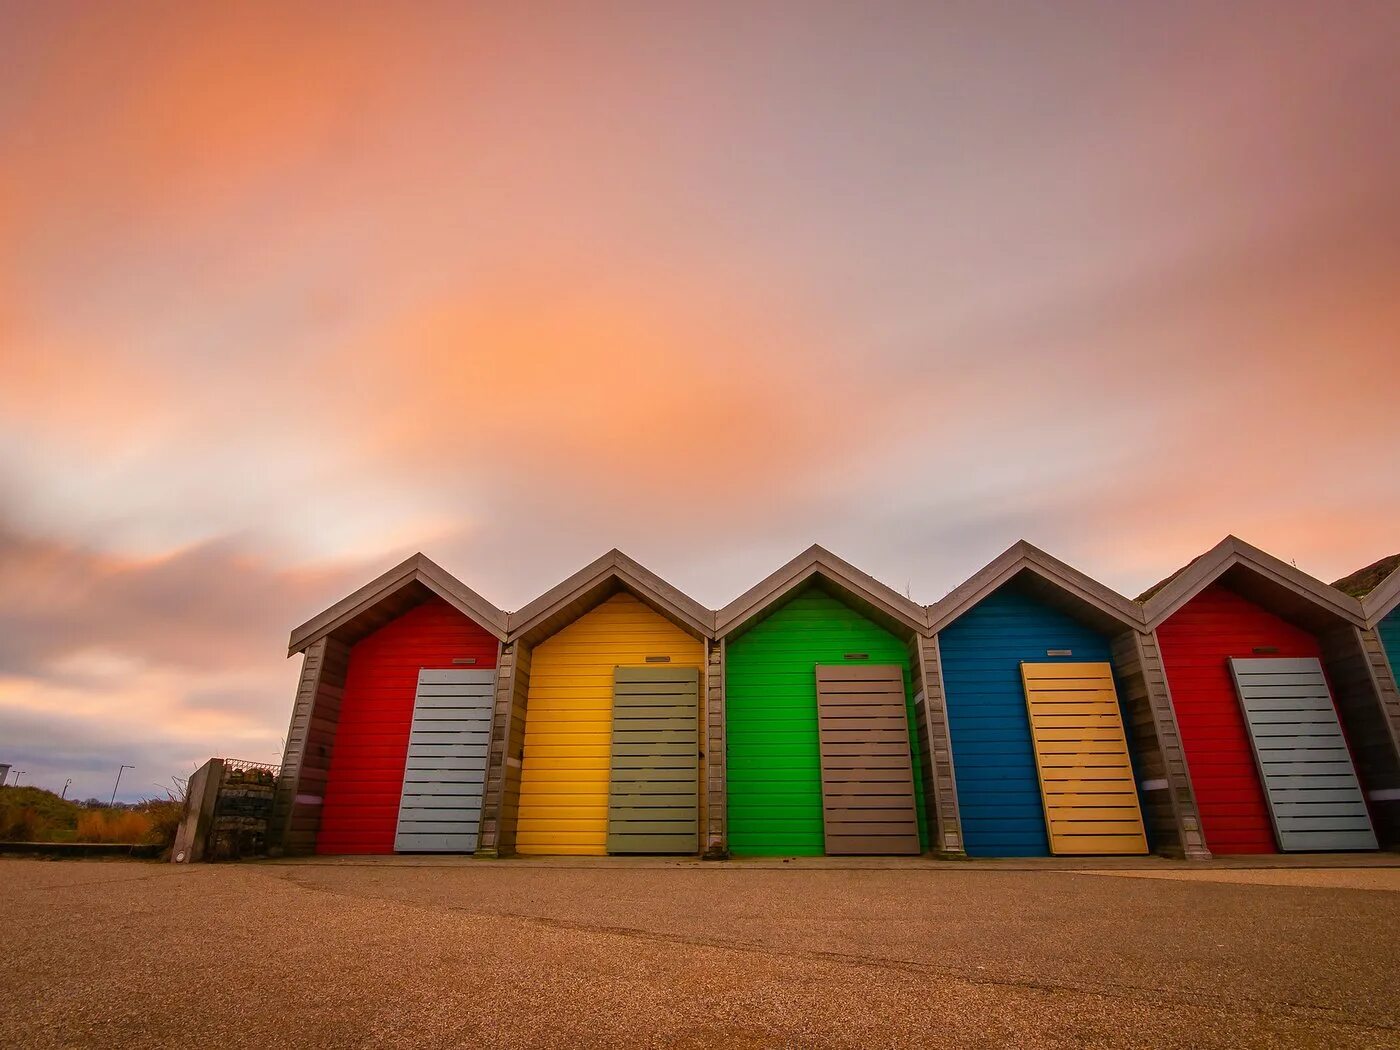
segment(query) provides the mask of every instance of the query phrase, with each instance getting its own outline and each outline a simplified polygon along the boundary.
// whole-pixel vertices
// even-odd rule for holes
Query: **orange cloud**
[[[209,195],[245,190],[259,177],[316,160],[355,137],[356,129],[412,79],[413,64],[407,51],[411,22],[379,18],[369,9],[343,4],[331,19],[311,5],[201,7],[129,4],[120,9],[86,6],[37,28],[43,54],[27,96],[29,140],[17,138],[8,183],[49,216],[80,199],[91,205],[105,202],[120,210],[163,209],[176,202],[210,204]]]
[[[864,382],[858,368],[836,381],[803,352],[799,337],[730,304],[730,314],[700,287],[663,289],[656,283],[620,288],[617,282],[576,274],[577,285],[530,283],[470,288],[459,302],[416,307],[364,341],[351,355],[336,353],[306,372],[322,377],[327,409],[350,440],[386,470],[419,471],[425,477],[529,478],[527,483],[594,492],[598,498],[627,497],[628,506],[666,493],[677,508],[698,506],[701,493],[730,499],[786,489],[887,436],[900,420],[883,412],[889,393]]]

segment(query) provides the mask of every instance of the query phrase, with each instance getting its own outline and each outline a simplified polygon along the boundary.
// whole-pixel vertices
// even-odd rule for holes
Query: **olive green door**
[[[607,847],[609,853],[692,853],[698,851],[698,751],[699,671],[693,667],[617,667],[614,678]]]

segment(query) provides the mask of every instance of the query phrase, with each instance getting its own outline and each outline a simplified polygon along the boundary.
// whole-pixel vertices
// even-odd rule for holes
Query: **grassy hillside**
[[[0,841],[52,841],[58,833],[74,831],[81,807],[75,802],[61,799],[56,793],[28,785],[0,787]]]
[[[1333,586],[1354,597],[1361,598],[1368,594],[1392,573],[1400,568],[1400,554],[1394,554],[1371,564],[1334,583]]]
[[[62,799],[53,792],[32,786],[0,787],[0,842],[106,842],[127,843],[172,842],[183,805],[182,801],[174,798],[148,800],[129,807],[88,806]]]

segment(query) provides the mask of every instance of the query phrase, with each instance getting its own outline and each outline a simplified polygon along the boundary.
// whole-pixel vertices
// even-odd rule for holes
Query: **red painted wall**
[[[1277,656],[1283,658],[1322,657],[1318,641],[1309,634],[1218,584],[1205,589],[1160,626],[1157,633],[1208,848],[1219,854],[1277,853],[1266,800],[1257,771],[1246,726],[1226,659],[1233,657]],[[1277,646],[1277,652],[1255,653],[1255,647]]]
[[[419,669],[451,669],[455,658],[476,658],[475,668],[495,668],[497,657],[497,638],[436,596],[362,639],[352,647],[340,717],[335,735],[316,851],[323,854],[392,854]]]

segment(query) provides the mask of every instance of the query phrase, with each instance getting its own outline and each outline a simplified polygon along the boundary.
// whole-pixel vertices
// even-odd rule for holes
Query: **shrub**
[[[145,815],[150,823],[150,829],[147,835],[147,841],[160,843],[167,847],[172,846],[183,815],[184,801],[171,795],[163,799],[146,799],[139,808],[139,812]]]
[[[0,811],[0,840],[16,842],[42,842],[51,825],[35,807],[9,805]]]
[[[154,824],[148,815],[140,811],[108,808],[104,810],[88,810],[78,816],[76,841],[83,842],[112,843],[138,843],[147,841]]]

